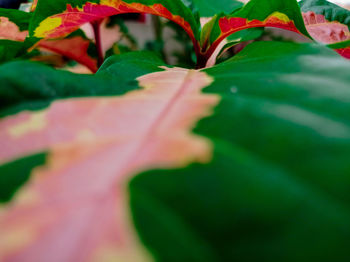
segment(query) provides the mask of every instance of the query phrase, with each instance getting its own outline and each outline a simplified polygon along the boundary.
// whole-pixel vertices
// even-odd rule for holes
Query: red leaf
[[[278,17],[271,16],[266,19],[267,20],[261,21],[255,19],[250,21],[248,19],[244,18],[234,17],[230,18],[224,17],[219,20],[219,25],[223,35],[223,36],[220,37],[226,38],[227,36],[239,31],[250,28],[259,27],[274,27],[284,29],[295,32],[300,33],[295,26],[293,21],[285,21],[278,18]]]
[[[350,47],[345,48],[337,49],[335,51],[345,58],[350,59]]]
[[[39,45],[41,47],[62,55],[74,60],[83,65],[89,68],[92,72],[96,72],[98,69],[96,60],[89,56],[87,52],[90,44],[90,41],[81,37],[80,35],[75,37],[57,40],[45,40],[40,42]]]

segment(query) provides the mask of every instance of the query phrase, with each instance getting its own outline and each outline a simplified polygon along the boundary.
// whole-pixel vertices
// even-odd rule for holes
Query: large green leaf
[[[182,261],[187,257],[191,261],[306,261],[326,262],[331,261],[349,261],[348,247],[350,232],[350,161],[350,87],[350,64],[325,47],[309,44],[262,42],[250,45],[233,59],[205,71],[216,80],[204,91],[221,95],[222,99],[213,116],[201,121],[195,130],[197,134],[207,136],[214,144],[214,158],[210,164],[194,164],[184,169],[151,171],[134,178],[130,185],[131,202],[136,226],[143,240],[159,261]],[[198,253],[199,247],[205,248],[205,259]]]
[[[0,78],[8,88],[0,97],[6,97],[7,92],[19,87],[23,95],[31,100],[43,93],[44,100],[56,99],[50,106],[34,113],[25,110],[0,119],[0,162],[13,170],[13,162],[28,164],[23,157],[47,151],[45,165],[33,169],[31,179],[21,187],[12,202],[2,207],[0,214],[0,243],[5,243],[0,255],[3,261],[47,261],[53,257],[58,261],[125,261],[138,262],[149,261],[133,232],[128,214],[129,197],[135,224],[143,243],[156,261],[312,261],[323,262],[348,260],[348,241],[350,233],[349,187],[350,181],[350,102],[349,75],[350,63],[326,47],[320,45],[272,42],[254,43],[230,60],[202,71],[177,68],[165,68],[159,59],[148,53],[131,53],[108,59],[95,76],[74,75],[29,63],[11,63],[1,66],[8,71]],[[10,81],[6,82],[6,77],[14,68],[32,67],[38,77],[23,82],[15,81],[16,73],[9,75]],[[125,187],[135,174],[157,168],[133,179],[129,185],[131,196],[125,196]],[[5,110],[22,103],[17,97],[14,104],[7,102]],[[43,89],[58,92],[57,96],[46,95]],[[89,90],[105,97],[91,97]],[[22,242],[11,241],[14,235]],[[219,102],[213,114],[210,109]],[[138,86],[136,76],[142,88],[135,90]],[[30,97],[31,88],[35,95]],[[35,83],[40,87],[35,91]]]

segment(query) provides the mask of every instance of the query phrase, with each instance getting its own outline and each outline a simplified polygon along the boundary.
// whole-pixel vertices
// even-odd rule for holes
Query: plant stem
[[[99,68],[103,63],[104,61],[104,56],[102,48],[101,37],[101,33],[100,26],[103,20],[99,20],[91,22],[91,24],[93,28],[94,33],[96,50],[98,55],[98,61],[97,63]]]
[[[205,68],[207,63],[208,59],[207,57],[201,54],[199,56],[197,53],[197,60],[196,69],[200,69]]]
[[[154,28],[155,32],[155,36],[156,40],[162,40],[162,35],[163,25],[159,17],[157,16],[152,16],[152,21]]]
[[[161,55],[165,62],[167,62],[167,58],[166,53],[164,49],[163,37],[163,33],[164,25],[160,17],[156,16],[152,16],[152,23],[154,28],[155,38],[158,44],[161,44],[160,48],[159,52],[160,50]]]

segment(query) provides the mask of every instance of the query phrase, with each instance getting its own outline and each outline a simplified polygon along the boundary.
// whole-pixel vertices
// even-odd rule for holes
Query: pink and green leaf
[[[9,21],[18,26],[19,31],[27,31],[28,29],[29,20],[31,19],[31,14],[22,11],[11,9],[0,8],[0,17],[6,17]]]
[[[325,0],[301,0],[300,3],[301,10],[304,14],[310,11],[316,13],[314,14],[323,15],[326,20],[330,22],[337,22],[345,25],[349,27],[350,30],[350,11],[333,3],[329,2]]]
[[[305,0],[300,3],[306,27],[311,36],[317,41],[321,43],[327,44],[345,58],[350,58],[350,11],[325,0]]]
[[[108,59],[97,74],[89,76],[74,75],[31,63],[18,62],[8,63],[0,67],[1,108],[4,100],[12,103],[14,99],[40,99],[63,89],[63,94],[80,87],[80,92],[94,93],[99,86],[105,85],[104,92],[123,88],[123,82],[137,85],[135,72],[141,88],[119,96],[107,94],[103,97],[62,99],[57,100],[49,107],[33,112],[26,110],[3,117],[0,121],[0,163],[9,163],[5,168],[13,170],[13,160],[24,160],[15,164],[26,172],[31,168],[31,178],[19,190],[11,202],[0,207],[0,261],[70,262],[147,261],[152,257],[156,261],[298,261],[301,252],[308,262],[319,256],[319,262],[344,261],[348,258],[349,212],[350,195],[349,190],[350,120],[349,63],[322,45],[275,42],[260,42],[250,45],[238,55],[222,64],[200,71],[175,68],[165,70],[150,62],[158,59],[133,53]],[[14,71],[17,67],[32,73],[36,67],[42,71],[31,81],[24,81]],[[22,156],[33,155],[31,165]],[[124,58],[132,56],[134,60],[127,62]],[[47,152],[45,158],[37,152]],[[22,93],[17,89],[23,84]]]
[[[137,80],[143,88],[119,97],[69,99],[54,102],[48,109],[36,112],[23,112],[0,120],[0,162],[6,162],[42,151],[48,151],[47,164],[33,170],[31,182],[22,188],[11,205],[0,209],[1,246],[0,255],[1,261],[73,261],[114,261],[118,260],[135,262],[152,261],[149,255],[140,242],[134,230],[128,206],[127,183],[130,178],[141,171],[156,168],[175,168],[184,167],[193,162],[206,163],[212,158],[212,145],[206,138],[192,134],[191,130],[198,120],[210,114],[219,100],[218,96],[201,93],[201,89],[209,85],[213,80],[203,72],[175,68],[143,76]]]
[[[27,36],[28,34],[28,30],[25,30],[21,31],[19,27],[14,22],[10,21],[8,17],[0,16],[0,39],[2,39],[14,41],[18,41],[23,42]]]
[[[25,54],[26,46],[27,46],[24,42],[28,34],[28,26],[31,15],[27,13],[16,10],[6,9],[0,8],[0,62],[5,62],[19,56]]]
[[[35,44],[35,47],[42,48],[72,59],[86,66],[93,72],[97,72],[97,64],[96,59],[89,56],[87,51],[91,42],[91,41],[84,37],[83,33],[78,35],[72,35],[65,39],[47,40],[42,40]],[[21,49],[33,49],[32,45],[29,41],[25,43],[24,42],[28,36],[28,32],[29,22],[32,16],[32,14],[17,10],[0,9],[0,40],[6,40],[6,44],[9,41],[22,42],[22,46]],[[18,43],[13,43],[13,48],[20,44]],[[8,52],[8,50],[4,50],[4,52]],[[11,46],[5,49],[11,48]]]
[[[201,52],[207,57],[211,55],[216,49],[220,43],[222,41],[229,36],[239,31],[251,28],[266,27],[272,27],[279,28],[295,32],[309,37],[309,35],[304,25],[299,6],[295,0],[250,0],[244,7],[229,15],[223,14],[217,16],[213,18],[212,26],[211,30],[204,35],[202,34],[201,44],[203,44]]]
[[[350,32],[348,26],[339,22],[335,21],[330,21],[326,20],[324,15],[315,13],[311,11],[307,11],[309,12],[303,13],[303,16],[307,30],[313,38],[315,40],[319,42],[327,44],[331,44],[345,41],[350,39]]]
[[[28,28],[29,22],[31,18],[31,14],[17,10],[7,9],[0,8],[0,40],[7,40],[14,41],[23,42],[28,35]]]
[[[118,0],[111,0],[87,1],[83,0],[77,1],[47,1],[39,0],[30,31],[32,36],[39,38],[55,38],[65,36],[81,27],[83,24],[97,21],[109,16],[128,13],[146,13],[163,17],[168,19],[180,25],[188,34],[191,38],[196,48],[197,45],[197,39],[199,39],[199,26],[190,9],[185,6],[181,0],[167,0],[163,1],[157,0],[145,0],[141,1],[129,0],[122,1]]]

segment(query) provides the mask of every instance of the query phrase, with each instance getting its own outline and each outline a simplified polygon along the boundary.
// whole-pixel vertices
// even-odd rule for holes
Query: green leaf
[[[24,47],[24,43],[22,42],[7,40],[0,40],[0,64],[11,60],[20,55],[21,54]]]
[[[350,234],[350,192],[350,115],[349,62],[339,57],[332,51],[321,45],[272,42],[258,42],[250,45],[233,59],[204,71],[214,78],[214,82],[204,90],[212,94],[221,94],[221,102],[213,115],[201,121],[195,129],[196,134],[209,138],[214,146],[213,160],[208,164],[194,164],[184,169],[148,171],[133,179],[130,185],[131,203],[135,224],[144,242],[160,261],[177,261],[177,257],[195,257],[194,249],[201,242],[211,254],[205,261],[268,261],[275,262],[316,261],[323,262],[348,260],[348,238]],[[171,236],[180,234],[179,230],[189,232],[197,238],[186,244],[186,249],[181,248],[181,242]],[[190,261],[202,261],[198,258]]]
[[[308,35],[308,34],[305,28],[301,14],[300,9],[296,0],[269,0],[271,1],[265,0],[251,0],[241,9],[234,13],[229,17],[241,17],[250,20],[256,19],[260,21],[264,20],[271,15],[277,12],[288,17],[294,24],[297,29],[304,35]],[[278,16],[277,14],[277,18],[281,18]]]
[[[242,7],[244,3],[234,0],[191,0],[196,7],[197,7],[199,11],[200,17],[211,17],[221,12],[225,12],[228,13],[233,12]]]
[[[237,32],[227,37],[227,42],[224,46],[220,52],[218,56],[219,57],[227,50],[232,47],[240,43],[248,41],[255,40],[262,36],[264,33],[264,29],[262,28],[250,28],[252,29],[248,29]]]
[[[226,12],[233,12],[242,7],[244,3],[234,0],[197,0],[191,0],[195,9],[199,11],[199,16],[203,19],[207,19],[215,16],[219,13]],[[215,19],[211,19],[204,25],[201,32],[200,43],[201,46],[206,45],[211,32],[215,23]],[[203,21],[201,19],[202,23],[203,25]]]
[[[25,61],[11,62],[0,66],[0,116],[14,114],[23,110],[38,110],[46,107],[53,101],[57,99],[65,99],[75,97],[106,96],[121,95],[128,91],[138,88],[137,77],[148,73],[162,70],[158,66],[163,64],[159,58],[152,53],[144,52],[136,52],[110,57],[104,64],[96,75],[79,75],[63,71],[59,71],[41,64]],[[21,72],[21,77],[18,77],[18,72]]]
[[[0,202],[6,202],[10,200],[13,196],[19,187],[23,185],[29,178],[32,171],[36,166],[43,165],[46,161],[46,156],[43,152],[42,154],[38,154],[27,157],[2,165],[0,163]]]
[[[350,40],[345,41],[332,44],[326,45],[329,47],[333,49],[335,49],[346,48],[350,46]]]

